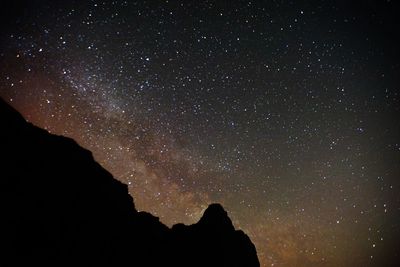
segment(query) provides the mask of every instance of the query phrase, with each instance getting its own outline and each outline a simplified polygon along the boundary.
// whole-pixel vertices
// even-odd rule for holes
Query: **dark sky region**
[[[118,179],[128,184],[138,209],[150,211],[168,225],[196,222],[209,203],[220,202],[225,206],[236,226],[248,233],[256,246],[262,266],[336,266],[381,266],[386,259],[394,259],[400,235],[400,166],[399,73],[398,10],[395,1],[105,1],[2,1],[0,43],[0,96],[17,109],[31,122],[54,133],[71,137],[93,152],[95,158]]]

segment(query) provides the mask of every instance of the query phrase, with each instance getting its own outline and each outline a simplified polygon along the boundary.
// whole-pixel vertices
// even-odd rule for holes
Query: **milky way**
[[[23,114],[27,120],[54,133],[71,137],[93,152],[95,158],[118,179],[127,184],[138,209],[150,211],[169,227],[178,222],[189,224],[197,221],[209,203],[222,202],[237,227],[243,229],[255,243],[262,266],[379,266],[396,258],[400,229],[400,184],[399,59],[395,3],[363,1],[360,5],[330,1],[308,1],[304,4],[290,1],[88,1],[5,1],[1,10],[0,57],[0,95]]]

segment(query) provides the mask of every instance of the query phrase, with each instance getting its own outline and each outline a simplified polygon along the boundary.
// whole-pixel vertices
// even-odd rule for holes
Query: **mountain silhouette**
[[[177,224],[170,228],[161,223],[158,218],[146,212],[137,212],[126,185],[117,180],[94,160],[91,152],[81,147],[72,139],[51,134],[29,123],[16,111],[0,98],[0,142],[1,153],[0,186],[0,244],[0,266],[179,266],[251,267],[259,265],[255,247],[245,233],[236,230],[223,207],[218,204],[210,204],[197,224],[190,225]]]

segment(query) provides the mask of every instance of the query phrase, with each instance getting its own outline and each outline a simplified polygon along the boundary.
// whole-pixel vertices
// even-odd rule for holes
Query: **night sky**
[[[169,227],[179,222],[195,223],[209,203],[221,202],[237,227],[244,230],[255,243],[262,266],[350,266],[382,266],[383,261],[396,258],[400,237],[400,64],[398,34],[398,8],[391,1],[315,1],[105,1],[2,1],[0,43],[0,96],[22,113],[27,120],[54,133],[74,138],[79,144],[93,152],[95,158],[118,179],[126,183],[138,209],[150,211]]]

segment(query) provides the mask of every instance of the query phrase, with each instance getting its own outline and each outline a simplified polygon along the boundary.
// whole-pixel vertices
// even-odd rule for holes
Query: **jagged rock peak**
[[[229,218],[227,213],[221,204],[215,203],[213,203],[208,206],[199,222],[197,223],[200,225],[206,225],[207,227],[219,229],[234,230],[234,227],[230,218]]]
[[[0,245],[5,248],[0,252],[0,266],[25,266],[29,265],[50,266],[126,266],[127,261],[136,266],[156,267],[161,266],[187,267],[189,262],[191,267],[225,267],[229,266],[246,267],[259,267],[256,249],[249,238],[242,231],[235,231],[226,211],[218,204],[213,204],[208,207],[199,223],[188,226],[180,224],[171,229],[160,222],[158,218],[146,212],[137,212],[132,198],[128,193],[128,187],[117,180],[94,160],[91,152],[81,147],[72,139],[52,134],[29,123],[15,110],[0,98],[0,147],[3,156],[0,171],[0,208],[2,215],[0,222]]]

